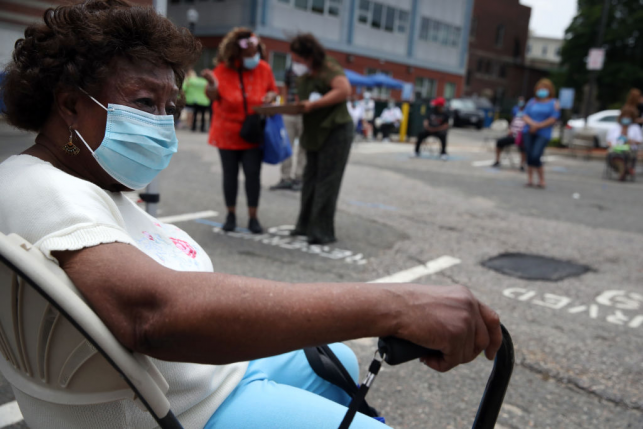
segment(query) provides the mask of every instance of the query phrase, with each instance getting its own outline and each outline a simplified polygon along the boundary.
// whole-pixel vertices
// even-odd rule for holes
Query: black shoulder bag
[[[244,106],[245,118],[239,134],[241,138],[249,143],[256,144],[263,144],[264,138],[264,133],[265,121],[260,114],[248,114],[248,107],[245,88],[242,73],[241,67],[239,70],[239,76],[241,87]]]

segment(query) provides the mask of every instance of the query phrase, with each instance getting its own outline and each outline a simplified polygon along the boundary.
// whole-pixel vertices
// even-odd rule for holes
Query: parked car
[[[484,113],[477,108],[474,100],[465,98],[455,99],[450,101],[449,108],[451,115],[451,119],[453,127],[461,127],[471,125],[479,129],[483,128],[484,118]]]
[[[620,110],[606,110],[590,115],[587,119],[587,125],[595,134],[594,141],[594,145],[596,148],[603,147],[603,148],[608,147],[607,139],[606,138],[608,130],[616,123],[620,114]],[[573,139],[575,133],[581,131],[585,126],[585,121],[582,117],[581,119],[572,119],[567,122],[566,129],[570,132],[566,134],[565,138]]]

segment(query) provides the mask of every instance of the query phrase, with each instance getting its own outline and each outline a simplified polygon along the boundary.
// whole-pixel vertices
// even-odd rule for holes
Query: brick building
[[[465,84],[465,94],[483,96],[492,100],[496,106],[500,107],[512,104],[518,96],[530,97],[534,83],[543,76],[543,72],[526,66],[525,58],[531,12],[531,8],[520,4],[519,0],[477,0],[474,5],[469,42],[469,53]]]
[[[288,39],[299,32],[311,32],[317,36],[330,53],[344,67],[362,74],[382,72],[402,81],[414,84],[417,98],[443,96],[450,98],[460,96],[463,92],[469,29],[473,0],[234,0],[169,0],[168,15],[178,25],[190,27],[188,11],[192,9],[198,11],[199,21],[193,26],[195,35],[202,41],[205,49],[197,68],[212,67],[212,60],[216,55],[216,49],[225,34],[235,26],[245,26],[253,29],[267,46],[269,61],[279,83],[290,62]],[[387,90],[375,90],[375,96],[381,98],[389,96]],[[395,91],[391,95],[398,99],[401,91]]]

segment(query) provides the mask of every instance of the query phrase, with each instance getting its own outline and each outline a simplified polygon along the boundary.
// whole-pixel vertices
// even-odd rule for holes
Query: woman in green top
[[[293,61],[300,64],[297,68],[306,72],[301,75],[297,83],[299,98],[304,104],[303,131],[300,141],[301,147],[306,150],[307,161],[303,177],[303,184],[299,217],[293,235],[306,235],[310,244],[328,244],[336,241],[334,226],[334,218],[342,179],[347,162],[354,133],[353,123],[346,106],[346,101],[351,93],[351,87],[340,65],[332,58],[327,56],[323,47],[312,34],[301,34],[294,38],[290,45]]]
[[[205,78],[197,76],[194,70],[190,69],[183,84],[183,90],[185,94],[186,102],[186,106],[190,107],[193,113],[192,120],[191,130],[196,132],[197,117],[200,113],[201,117],[201,132],[206,132],[205,121],[205,115],[210,109],[211,102],[205,93],[205,90],[208,82]]]

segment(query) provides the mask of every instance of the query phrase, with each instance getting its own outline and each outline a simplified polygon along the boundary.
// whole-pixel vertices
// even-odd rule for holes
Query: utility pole
[[[585,126],[587,126],[587,117],[593,112],[593,101],[597,78],[599,71],[593,69],[590,73],[588,96],[588,98],[585,103]],[[601,48],[603,44],[604,35],[607,23],[609,12],[610,0],[604,0],[604,4],[602,10],[602,14],[596,46],[597,48]]]

